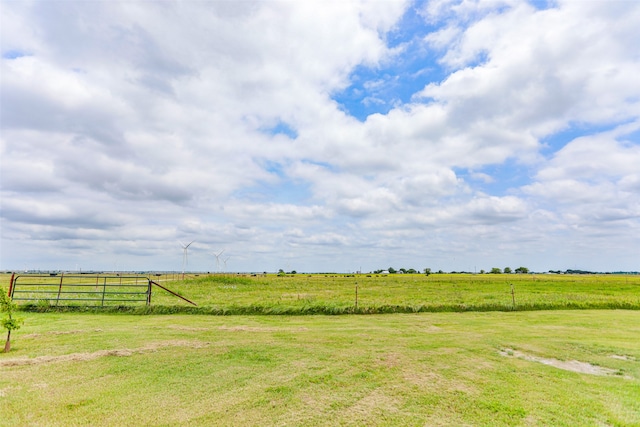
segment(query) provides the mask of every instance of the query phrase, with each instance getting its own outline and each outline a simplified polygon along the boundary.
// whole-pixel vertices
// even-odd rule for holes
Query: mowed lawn
[[[26,319],[23,328],[13,334],[13,346],[10,354],[0,354],[0,424],[9,426],[192,425],[390,426],[459,425],[592,425],[615,426],[640,425],[640,310],[572,310],[556,311],[319,316],[234,316],[94,314],[72,313],[18,313]]]

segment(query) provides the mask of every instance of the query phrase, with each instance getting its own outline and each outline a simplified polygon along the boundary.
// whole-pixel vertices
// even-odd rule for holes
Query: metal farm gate
[[[151,305],[152,285],[157,286],[193,305],[196,304],[151,280],[147,276],[114,274],[110,275],[62,274],[36,275],[32,274],[18,275],[12,275],[9,291],[10,297],[15,301],[26,301],[54,306],[107,306],[137,304]]]

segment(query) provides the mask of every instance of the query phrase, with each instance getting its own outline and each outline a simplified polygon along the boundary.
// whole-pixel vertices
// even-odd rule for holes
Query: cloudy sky
[[[227,271],[365,271],[390,267],[456,271],[525,266],[536,271],[574,268],[601,271],[640,269],[640,1],[419,0],[415,1],[25,1],[1,0],[1,269],[182,270],[182,243],[192,242],[186,270]]]

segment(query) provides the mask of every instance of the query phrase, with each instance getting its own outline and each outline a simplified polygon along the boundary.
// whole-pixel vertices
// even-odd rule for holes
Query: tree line
[[[439,270],[434,272],[431,268],[424,268],[421,272],[411,268],[403,268],[395,269],[393,266],[386,269],[380,269],[372,271],[375,274],[416,274],[423,273],[427,275],[434,274],[445,274],[445,271]],[[480,270],[478,274],[525,274],[529,273],[529,268],[521,266],[513,270],[508,266],[503,269],[496,267],[492,268],[490,271]],[[452,271],[448,274],[476,274],[475,272],[459,271]]]

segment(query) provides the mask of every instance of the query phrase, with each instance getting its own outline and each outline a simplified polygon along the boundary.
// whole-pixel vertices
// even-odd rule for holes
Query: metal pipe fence
[[[90,275],[62,274],[36,275],[32,274],[12,276],[9,293],[13,301],[21,301],[58,306],[82,305],[87,306],[102,306],[145,303],[150,306],[152,282],[147,276],[129,275]]]

